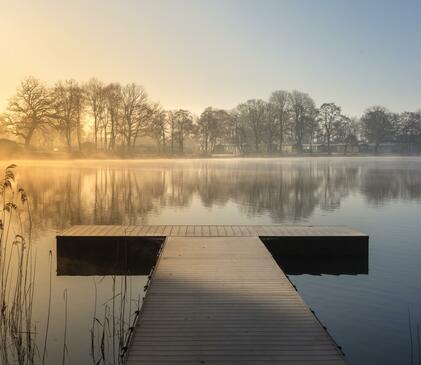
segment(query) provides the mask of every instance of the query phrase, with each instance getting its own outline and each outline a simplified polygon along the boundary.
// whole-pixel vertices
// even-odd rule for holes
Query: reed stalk
[[[25,191],[16,185],[14,170],[16,165],[8,165],[0,182],[0,201],[2,205],[0,216],[0,339],[0,362],[5,365],[13,363],[21,365],[34,364],[35,360],[35,328],[32,322],[32,317],[35,281],[35,258],[31,235],[32,229],[32,221],[28,199]]]
[[[67,335],[68,315],[68,298],[67,289],[65,289],[63,293],[64,302],[65,306],[65,311],[64,330],[63,346],[62,359],[62,365],[65,365],[66,358],[66,354],[68,354],[67,341]]]

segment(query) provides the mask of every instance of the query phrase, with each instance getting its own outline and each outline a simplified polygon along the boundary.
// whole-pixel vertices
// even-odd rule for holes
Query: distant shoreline
[[[260,159],[281,159],[310,157],[323,158],[338,158],[361,157],[421,157],[421,154],[376,153],[349,153],[345,154],[341,153],[296,153],[274,154],[244,154],[240,155],[226,154],[213,154],[209,155],[201,154],[140,154],[124,156],[99,154],[101,155],[88,155],[76,153],[75,154],[65,153],[49,153],[36,152],[29,154],[8,154],[6,155],[0,154],[0,161],[19,160],[99,160],[97,161],[106,160],[151,160],[166,159],[170,160],[185,159],[197,160],[204,159]]]

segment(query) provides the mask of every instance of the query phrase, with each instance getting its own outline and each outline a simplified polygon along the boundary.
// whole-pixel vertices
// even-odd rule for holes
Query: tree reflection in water
[[[315,209],[330,211],[339,208],[342,200],[354,193],[359,193],[371,204],[382,204],[393,199],[421,199],[421,169],[408,169],[407,163],[389,163],[385,169],[374,161],[361,159],[338,159],[322,160],[312,159],[282,160],[211,160],[177,161],[148,161],[122,164],[114,162],[85,163],[80,167],[66,164],[54,169],[47,165],[29,168],[24,166],[19,169],[19,178],[32,198],[34,214],[39,220],[38,224],[58,228],[66,227],[73,224],[146,224],[151,214],[158,215],[164,208],[185,208],[191,206],[193,198],[199,198],[201,206],[208,208],[222,207],[231,202],[238,206],[242,214],[249,216],[268,214],[276,224],[285,220],[298,221],[310,217]]]

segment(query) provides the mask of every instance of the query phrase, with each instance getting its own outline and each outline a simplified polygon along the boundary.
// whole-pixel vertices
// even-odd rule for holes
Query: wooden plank
[[[149,226],[145,226],[145,229],[143,233],[146,236],[150,236],[150,232],[153,228],[153,226],[151,225],[147,225]]]
[[[122,226],[104,226],[105,228],[105,230],[103,234],[105,236],[113,236],[117,235],[115,234],[116,232],[118,237],[118,233],[121,233],[120,228]],[[95,236],[95,232],[93,230],[91,234],[91,236]]]
[[[166,225],[163,231],[163,236],[167,236],[171,235],[173,228],[173,226],[171,225]]]
[[[267,236],[274,236],[276,231],[275,227],[276,228],[277,227],[271,226],[265,226],[266,232],[267,232]]]
[[[236,237],[241,237],[242,235],[242,233],[239,226],[235,225],[230,227],[232,228],[232,229],[234,233],[235,238]]]
[[[89,235],[89,233],[94,227],[95,226],[90,226],[86,225],[88,226],[81,226],[79,231],[78,234],[78,235],[82,236],[85,235]]]
[[[209,225],[204,225],[206,226],[202,226],[202,235],[206,237],[206,236],[210,236],[210,229]]]
[[[195,236],[195,226],[190,225],[188,226],[187,227],[186,236]]]
[[[231,226],[226,225],[225,227],[224,225],[226,236],[233,237],[231,236],[235,236],[235,235],[234,231]]]
[[[246,228],[248,231],[249,232],[249,236],[256,236],[258,235],[254,227],[255,226],[246,226]]]
[[[180,227],[178,235],[181,236],[185,236],[187,235],[187,231],[188,227],[189,226],[184,225],[180,226]]]
[[[241,226],[219,225],[204,226],[184,225],[177,226],[151,225],[129,226],[107,225],[79,225],[69,228],[57,236],[62,237],[69,237],[73,236],[77,237],[90,236],[151,236],[155,235],[160,236],[217,236],[221,237],[228,236],[254,236],[277,237],[345,237],[356,238],[367,237],[367,235],[352,228],[341,226]]]
[[[198,225],[197,225],[195,226],[194,227],[194,235],[197,237],[201,237],[203,235],[202,232],[202,226]]]
[[[217,227],[216,225],[217,236],[226,236],[226,233],[224,227],[225,226],[219,225]]]
[[[163,236],[163,233],[165,226],[160,225],[156,225],[156,228],[154,232],[154,236]]]
[[[160,225],[156,225],[155,227],[154,225],[154,230],[150,232],[151,235],[156,236],[163,236],[162,231],[163,233],[163,227],[165,226]]]
[[[162,225],[158,225],[157,228],[157,230],[155,234],[158,236],[164,236],[164,233],[163,235],[166,226]]]
[[[209,232],[219,237],[168,237],[156,266],[125,360],[126,364],[292,364],[346,364],[343,354],[300,297],[258,237],[227,237],[228,234],[236,234],[242,230],[210,228]],[[246,234],[251,235],[253,231],[248,230]]]
[[[179,226],[177,225],[172,225],[171,231],[169,235],[167,236],[175,236],[177,235],[179,230]]]
[[[246,226],[239,226],[240,230],[242,234],[242,236],[248,236],[250,235],[249,231]]]
[[[125,235],[130,237],[133,236],[135,237],[138,236],[139,228],[141,227],[133,225],[127,225],[125,229]]]
[[[96,236],[100,236],[104,235],[109,227],[110,226],[102,225],[100,226],[98,225],[96,230],[89,235]]]
[[[145,226],[138,226],[138,228],[132,233],[136,233],[136,236],[141,236],[141,234],[144,230],[145,232]]]
[[[217,226],[213,225],[211,226],[210,227],[210,236],[218,236],[218,233]]]
[[[147,232],[147,234],[146,232],[147,236],[155,236],[155,234],[157,227],[156,225],[152,225],[148,226],[150,227]]]

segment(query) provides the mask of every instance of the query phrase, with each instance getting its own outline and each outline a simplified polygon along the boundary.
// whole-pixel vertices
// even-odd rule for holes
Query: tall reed
[[[16,165],[10,165],[4,170],[4,174],[0,180],[0,364],[5,365],[13,364],[26,365],[43,364],[47,362],[47,350],[51,308],[52,304],[52,275],[53,259],[51,250],[49,254],[49,293],[45,332],[42,336],[42,349],[36,349],[36,328],[32,319],[35,288],[36,258],[36,250],[32,243],[32,220],[30,207],[26,191],[17,185],[14,172]],[[132,297],[132,281],[125,276],[111,276],[112,288],[111,297],[102,305],[103,311],[97,309],[97,282],[94,281],[95,287],[95,305],[91,331],[91,354],[94,364],[115,365],[123,363],[123,355],[131,330],[131,325],[140,309],[141,299],[141,292],[136,299]],[[63,294],[65,310],[62,365],[69,361],[69,355],[67,343],[68,305],[68,294],[66,289]]]
[[[0,200],[1,204],[0,223],[0,339],[1,343],[0,350],[0,362],[6,365],[11,363],[24,364],[33,364],[35,360],[35,329],[32,320],[36,265],[34,249],[31,241],[32,222],[28,200],[26,192],[16,184],[14,171],[15,165],[6,166],[0,182]]]
[[[409,341],[410,341],[409,346],[409,360],[408,365],[421,365],[421,330],[420,323],[418,322],[413,323],[411,312],[408,306],[408,319]],[[414,332],[415,329],[415,334]]]

